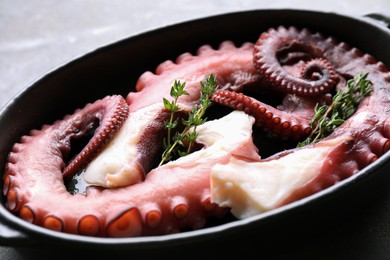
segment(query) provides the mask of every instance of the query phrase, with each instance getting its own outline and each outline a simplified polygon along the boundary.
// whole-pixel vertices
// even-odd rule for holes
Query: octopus
[[[115,95],[104,97],[51,124],[35,130],[20,138],[10,151],[3,178],[3,191],[7,209],[27,222],[52,230],[86,236],[111,237],[131,237],[169,234],[206,227],[211,218],[221,219],[230,212],[239,219],[262,213],[314,194],[355,174],[390,150],[390,73],[385,65],[372,56],[335,39],[308,30],[281,26],[261,33],[256,42],[247,42],[237,47],[232,41],[223,41],[216,50],[209,45],[200,46],[196,54],[184,53],[174,61],[169,60],[160,64],[154,72],[146,72],[140,76],[135,87],[126,97]],[[170,87],[175,80],[185,81],[188,94],[178,99],[181,114],[185,117],[199,101],[201,83],[208,74],[216,75],[218,90],[210,97],[214,103],[211,111],[229,111],[197,127],[196,141],[198,150],[157,167],[163,148],[163,139],[166,134],[164,123],[171,115],[163,106],[162,98],[169,98]],[[293,143],[305,139],[313,130],[310,124],[316,104],[328,105],[336,91],[345,88],[347,81],[362,72],[367,72],[374,91],[360,103],[355,113],[329,135],[317,142],[298,148],[290,147],[264,158],[260,154],[263,148],[254,139],[258,135]],[[85,191],[73,194],[68,191],[66,184],[75,178],[82,178],[86,184]],[[88,139],[79,151],[73,147],[83,139]]]

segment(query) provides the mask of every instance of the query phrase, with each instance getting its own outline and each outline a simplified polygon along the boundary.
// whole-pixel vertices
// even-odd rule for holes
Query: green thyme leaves
[[[310,143],[314,143],[327,136],[334,131],[334,129],[344,123],[344,121],[354,114],[358,106],[363,99],[365,97],[371,94],[372,90],[372,82],[367,79],[369,73],[361,73],[352,79],[348,80],[346,86],[346,90],[337,92],[333,97],[331,105],[327,106],[326,105],[320,106],[317,104],[315,108],[315,114],[309,124],[313,130],[307,139],[302,142],[298,143],[297,147],[301,147]]]
[[[166,110],[171,112],[169,120],[164,122],[164,126],[167,130],[167,136],[163,141],[164,152],[162,154],[162,158],[159,164],[159,167],[166,162],[171,160],[172,156],[176,154],[181,157],[190,153],[198,133],[196,132],[196,128],[207,120],[204,116],[207,109],[212,104],[211,95],[216,91],[217,87],[215,75],[211,74],[202,82],[200,82],[201,90],[198,104],[194,106],[189,114],[187,119],[181,118],[181,123],[179,121],[180,117],[176,117],[180,109],[177,102],[180,96],[190,94],[184,89],[186,84],[176,80],[170,90],[170,95],[173,99],[172,102],[163,97],[163,103]],[[174,130],[178,127],[179,123],[180,123],[184,126],[184,130],[180,132]],[[192,127],[193,129],[190,133],[189,130]],[[175,132],[175,134],[171,133]]]

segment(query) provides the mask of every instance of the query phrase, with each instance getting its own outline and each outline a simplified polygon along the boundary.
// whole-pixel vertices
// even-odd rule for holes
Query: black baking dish
[[[0,153],[0,165],[4,165],[11,147],[23,134],[44,124],[53,122],[87,103],[107,95],[118,94],[125,96],[133,89],[138,78],[144,71],[154,70],[159,63],[169,59],[173,59],[185,52],[195,53],[196,49],[205,43],[217,47],[223,40],[231,40],[238,45],[247,41],[255,42],[261,32],[271,27],[292,25],[333,36],[376,57],[390,67],[390,37],[390,31],[384,24],[366,17],[356,17],[332,13],[296,10],[255,10],[224,14],[181,23],[133,36],[87,54],[49,73],[27,88],[7,104],[0,112],[0,134],[1,138]],[[283,207],[255,217],[231,222],[199,230],[164,236],[113,239],[88,237],[55,232],[27,223],[8,212],[1,203],[0,208],[0,245],[30,248],[76,248],[85,252],[96,251],[111,252],[115,251],[117,255],[158,254],[165,252],[174,252],[179,253],[197,248],[208,249],[214,248],[223,249],[240,241],[246,244],[245,248],[250,248],[265,243],[272,244],[277,240],[279,245],[287,241],[291,244],[296,243],[316,230],[325,230],[332,223],[347,216],[376,196],[389,178],[390,164],[390,153],[387,153],[371,165],[352,177],[319,193]],[[2,166],[0,175],[4,171]]]

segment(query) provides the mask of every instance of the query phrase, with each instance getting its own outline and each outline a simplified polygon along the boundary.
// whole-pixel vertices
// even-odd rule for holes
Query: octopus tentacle
[[[283,139],[292,139],[299,140],[308,136],[312,130],[308,123],[313,115],[309,113],[307,117],[297,116],[274,108],[262,102],[245,95],[242,93],[237,93],[233,91],[223,90],[217,90],[212,97],[213,101],[220,104],[231,107],[234,109],[241,110],[252,116],[256,119],[255,125],[262,128],[266,132],[270,133],[274,137],[279,137]]]
[[[229,206],[236,217],[241,218],[271,209],[310,195],[353,175],[390,150],[390,126],[388,105],[390,93],[390,73],[384,64],[348,45],[309,31],[282,27],[263,33],[256,44],[246,43],[238,47],[228,40],[215,49],[208,45],[200,47],[196,55],[184,53],[174,61],[167,61],[159,65],[154,72],[145,72],[136,83],[136,92],[129,93],[125,101],[119,97],[106,98],[77,111],[73,114],[22,137],[10,153],[3,180],[3,193],[7,198],[6,207],[24,220],[53,230],[89,236],[116,237],[167,234],[190,228],[196,229],[204,226],[207,218],[225,216]],[[281,152],[267,158],[260,158],[252,139],[252,125],[256,124],[272,135],[284,138],[302,138],[311,131],[308,123],[314,112],[313,108],[318,101],[325,102],[330,95],[326,93],[360,72],[369,72],[374,92],[360,104],[356,112],[330,135],[317,143]],[[222,118],[198,126],[196,142],[204,148],[154,169],[154,162],[162,147],[161,137],[165,134],[164,122],[170,114],[162,106],[162,97],[168,98],[174,80],[186,81],[186,90],[191,95],[179,97],[178,104],[184,114],[199,102],[200,82],[210,73],[216,74],[220,88],[212,97],[213,101],[243,111],[235,111]],[[288,92],[280,105],[274,107],[242,93],[233,92],[263,86],[264,79]],[[66,168],[65,162],[70,151],[71,140],[86,135],[97,121],[101,122],[89,144]],[[85,167],[81,175],[93,186],[88,186],[85,193],[70,194],[64,184],[64,178]],[[261,195],[245,200],[247,188],[259,184],[253,189]],[[113,139],[105,145],[106,135]],[[95,156],[104,144],[103,149]]]
[[[212,200],[218,204],[232,208],[232,213],[239,218],[245,218],[275,208],[311,195],[355,174],[390,150],[390,126],[389,122],[390,110],[386,109],[389,105],[390,89],[390,73],[386,66],[370,55],[366,54],[344,43],[339,43],[333,38],[324,39],[320,34],[311,34],[306,30],[299,31],[294,28],[280,28],[276,30],[269,30],[261,39],[278,39],[282,34],[285,38],[282,43],[275,42],[275,46],[267,46],[275,51],[283,44],[303,52],[288,57],[283,61],[297,64],[299,59],[311,59],[311,57],[323,57],[332,64],[341,80],[345,81],[352,77],[361,73],[370,73],[368,78],[372,83],[373,92],[362,101],[353,115],[327,137],[316,143],[299,148],[292,149],[278,153],[268,158],[249,162],[233,156],[227,164],[214,166],[211,173],[212,183]],[[309,46],[302,48],[301,43],[297,44],[297,40],[310,39]],[[251,202],[244,206],[239,203],[244,196]],[[239,193],[228,189],[237,186],[242,188]],[[272,74],[272,70],[268,71],[259,70],[267,75]],[[228,187],[222,185],[226,182],[233,184]],[[279,66],[272,67],[279,73]],[[251,187],[256,183],[254,190],[247,187]],[[213,192],[221,189],[221,192]],[[271,80],[274,85],[276,81]]]
[[[63,172],[64,178],[69,178],[86,166],[101,149],[111,140],[114,135],[121,127],[128,115],[128,106],[125,100],[120,96],[112,96],[96,102],[87,106],[84,110],[77,112],[77,117],[68,119],[72,124],[65,133],[69,139],[79,138],[86,134],[94,125],[96,120],[100,121],[100,125],[96,130],[89,142],[81,151],[65,168]]]
[[[218,84],[223,88],[230,86],[244,86],[256,84],[259,80],[257,72],[252,62],[252,56],[253,44],[244,44],[240,47],[236,47],[230,42],[221,43],[220,49],[214,49],[210,46],[199,47],[197,57],[187,53],[179,57],[176,63],[169,61],[157,66],[156,73],[146,72],[141,75],[136,85],[137,92],[130,92],[126,98],[129,105],[129,116],[122,128],[108,147],[96,157],[84,172],[84,176],[89,183],[106,187],[115,187],[129,185],[142,181],[156,163],[162,151],[162,140],[165,133],[164,122],[170,115],[161,102],[164,97],[170,99],[170,88],[176,79],[186,83],[186,90],[190,95],[181,97],[177,100],[180,104],[182,113],[189,113],[194,105],[198,103],[201,88],[199,82],[204,80],[205,76],[212,73],[217,77]]]
[[[288,28],[280,27],[276,30],[272,29],[267,32],[262,33],[254,48],[254,63],[260,74],[264,75],[269,82],[289,93],[294,93],[307,96],[317,96],[329,92],[338,82],[338,78],[332,66],[332,61],[327,62],[323,59],[328,46],[318,46],[317,42],[325,42],[325,39],[311,34],[306,30],[299,31],[293,27]],[[310,60],[315,59],[307,64],[301,73],[305,77],[300,76],[285,70],[282,63],[288,64],[297,61]],[[316,72],[313,78],[312,72]]]
[[[258,157],[257,149],[251,142],[250,130],[254,121],[243,113],[233,113],[224,118],[206,123],[198,128],[199,134],[197,141],[205,145],[204,149],[157,168],[150,172],[144,182],[116,189],[102,189],[95,187],[89,187],[86,195],[78,194],[72,195],[65,189],[61,169],[62,154],[53,150],[61,150],[64,145],[63,140],[56,140],[56,136],[63,131],[64,126],[69,125],[66,119],[46,128],[52,134],[48,135],[38,131],[35,136],[29,138],[30,146],[25,145],[18,152],[14,152],[9,156],[17,161],[21,158],[31,157],[37,148],[40,152],[34,159],[46,160],[53,157],[58,163],[53,165],[53,159],[43,167],[39,164],[8,163],[7,171],[4,178],[5,186],[3,192],[8,198],[7,205],[8,209],[16,213],[26,221],[54,230],[76,234],[114,237],[165,234],[179,231],[184,228],[202,228],[209,216],[222,216],[226,214],[227,209],[219,207],[210,201],[209,171],[210,167],[234,154],[254,159]],[[211,140],[208,136],[217,134],[224,133],[220,138]],[[244,134],[238,139],[233,137],[239,130]],[[242,150],[244,143],[248,144],[250,148]],[[226,130],[226,124],[232,126]],[[59,199],[62,203],[59,208],[58,204]],[[37,189],[40,192],[30,192]],[[230,133],[230,129],[237,130]],[[45,180],[36,182],[36,179]],[[81,112],[76,112],[75,117]]]
[[[130,107],[130,112],[135,111],[146,106],[157,103],[161,103],[162,96],[168,98],[170,87],[175,79],[186,82],[186,88],[190,95],[188,96],[182,96],[179,100],[188,111],[199,98],[199,82],[204,80],[205,76],[212,73],[216,75],[218,83],[223,89],[232,86],[238,87],[257,84],[261,80],[253,64],[253,43],[245,43],[238,48],[231,41],[227,41],[220,44],[219,49],[214,49],[209,45],[204,45],[200,47],[195,56],[190,53],[185,53],[179,56],[175,62],[167,61],[158,66],[155,74],[149,71],[142,74],[138,80],[136,86],[136,92],[130,92],[126,99]]]
[[[213,73],[218,76],[219,83],[229,85],[241,85],[252,84],[259,79],[252,63],[252,44],[246,44],[241,47],[234,47],[229,44],[222,44],[220,49],[200,50],[198,56],[183,55],[176,63],[166,62],[157,68],[156,73],[147,72],[140,77],[136,87],[138,91],[130,93],[127,98],[128,116],[120,129],[109,143],[87,167],[83,172],[84,178],[91,166],[113,150],[109,166],[115,165],[117,159],[124,154],[126,174],[117,178],[127,182],[130,174],[144,177],[135,177],[136,181],[113,189],[104,189],[92,186],[87,187],[85,194],[78,193],[73,195],[66,190],[61,169],[64,167],[64,156],[69,150],[69,144],[74,128],[74,119],[84,117],[83,111],[89,111],[88,107],[80,110],[53,125],[48,125],[39,131],[32,131],[29,136],[23,137],[10,154],[4,179],[5,184],[3,192],[7,198],[7,208],[27,221],[55,230],[76,234],[102,236],[136,236],[177,232],[185,228],[201,228],[209,216],[224,216],[228,210],[220,207],[210,201],[210,191],[209,176],[206,165],[216,163],[235,153],[256,158],[258,154],[255,146],[248,144],[250,148],[242,150],[242,141],[232,138],[226,142],[220,142],[225,145],[233,140],[237,141],[238,148],[234,145],[227,150],[227,155],[212,151],[213,160],[206,155],[209,140],[202,142],[206,147],[199,152],[203,155],[195,161],[189,154],[188,161],[172,162],[151,171],[153,159],[162,145],[161,135],[164,131],[163,123],[169,114],[162,106],[162,97],[169,97],[170,86],[178,79],[186,82],[186,90],[191,93],[190,97],[185,97],[179,100],[180,106],[184,111],[189,110],[198,100],[200,87],[199,83],[208,74]],[[117,153],[118,149],[111,149],[117,144],[126,144],[125,153]],[[233,120],[229,120],[236,126],[245,125],[250,129],[253,122],[237,125]],[[131,136],[125,141],[119,138],[122,134]],[[182,163],[191,165],[183,169]],[[92,175],[99,174],[92,169]],[[250,135],[245,142],[251,141]],[[40,190],[32,194],[31,190]],[[63,201],[60,208],[58,201]],[[192,165],[197,161],[200,165]],[[231,131],[224,136],[230,136]]]

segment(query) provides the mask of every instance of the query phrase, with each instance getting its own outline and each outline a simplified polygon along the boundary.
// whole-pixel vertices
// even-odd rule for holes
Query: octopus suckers
[[[20,210],[19,214],[21,218],[30,223],[34,223],[35,219],[35,216],[33,212],[28,206],[24,205]]]
[[[107,229],[107,235],[110,237],[129,237],[140,236],[142,232],[142,221],[140,213],[138,209],[134,207],[124,212],[118,216],[112,221],[108,224]]]
[[[95,236],[99,234],[100,230],[100,224],[99,220],[96,216],[92,215],[88,215],[83,217],[79,220],[77,227],[78,225],[78,230],[79,234],[89,236]]]
[[[160,211],[156,210],[150,210],[146,215],[146,225],[147,223],[148,227],[153,228],[157,227],[161,222],[162,220],[162,215]]]
[[[49,215],[48,217],[47,215],[43,221],[43,226],[49,229],[56,231],[63,231],[64,227],[64,222],[63,224],[62,220],[55,216]]]

